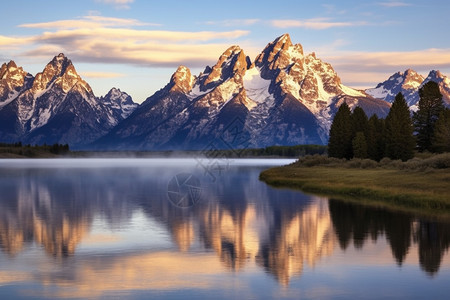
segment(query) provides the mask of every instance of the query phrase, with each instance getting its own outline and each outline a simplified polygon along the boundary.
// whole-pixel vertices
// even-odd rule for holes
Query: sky
[[[448,32],[450,27],[450,1],[381,0],[365,1],[313,1],[289,0],[253,1],[239,0],[218,1],[132,0],[79,0],[75,1],[47,0],[1,0],[0,33],[0,64],[12,60],[34,75],[42,71],[47,63],[61,52],[71,59],[77,71],[91,86],[96,96],[105,95],[113,86],[132,95],[134,101],[140,103],[167,84],[179,65],[187,66],[197,76],[207,65],[213,66],[223,52],[232,45],[239,45],[252,60],[262,51],[267,44],[284,33],[289,33],[294,44],[301,43],[306,54],[315,52],[317,57],[331,64],[345,85],[356,88],[369,88],[386,79],[393,73],[411,68],[425,76],[434,68],[450,76],[450,40]]]

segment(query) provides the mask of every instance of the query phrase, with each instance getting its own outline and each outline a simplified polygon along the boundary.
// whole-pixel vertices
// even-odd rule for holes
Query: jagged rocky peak
[[[33,91],[45,90],[58,78],[64,78],[61,82],[62,87],[65,92],[73,86],[77,81],[81,79],[77,73],[70,59],[68,59],[63,53],[61,53],[54,57],[46,66],[42,72],[37,74],[35,80],[33,84]]]
[[[105,96],[100,99],[103,103],[110,107],[117,115],[120,120],[127,118],[133,111],[137,108],[138,104],[133,102],[132,97],[126,93],[117,88],[113,87]]]
[[[173,92],[187,93],[192,90],[194,79],[194,78],[191,73],[190,69],[184,66],[179,66],[175,72],[172,76],[169,85],[171,86],[170,91]]]
[[[239,76],[243,76],[248,68],[252,65],[249,57],[245,55],[244,51],[240,47],[235,45],[230,47],[219,57],[218,62],[214,65],[212,69],[208,67],[205,70],[204,74],[208,76],[204,79],[203,85],[206,87],[213,83],[218,82],[222,82],[237,75]]]
[[[29,86],[33,78],[33,76],[22,69],[22,67],[17,67],[16,63],[12,60],[7,63],[3,63],[0,69],[0,103],[1,101],[0,107],[7,103],[2,101],[8,102],[16,97],[19,91]]]
[[[9,63],[3,63],[0,69],[0,79],[2,79],[6,78],[7,74],[16,69],[17,69],[17,66],[14,61],[11,60]]]
[[[435,79],[439,79],[441,80],[448,77],[446,77],[446,76],[442,74],[439,70],[431,70],[428,75],[427,78],[427,79],[431,79],[431,80]]]
[[[414,89],[416,88],[423,82],[424,78],[419,74],[415,71],[411,69],[407,69],[404,73],[403,76],[404,79],[403,83],[403,87],[406,89]]]
[[[117,88],[114,87],[103,97],[112,103],[116,103],[120,105],[130,105],[136,107],[137,105],[138,104],[134,103],[131,96],[125,92],[124,92]]]
[[[0,69],[0,80],[2,79],[9,80],[20,81],[23,83],[24,79],[28,74],[28,73],[24,71],[22,67],[17,67],[16,63],[12,60],[7,63],[3,63]]]
[[[266,79],[274,75],[271,71],[279,69],[283,69],[287,67],[294,62],[297,63],[296,68],[300,68],[303,63],[303,49],[301,44],[293,45],[290,38],[289,34],[284,34],[276,39],[272,42],[268,44],[260,54],[256,57],[255,61],[255,65],[261,68],[263,72],[263,75]]]
[[[414,94],[422,83],[424,79],[422,76],[412,69],[408,69],[403,72],[397,72],[392,75],[386,80],[378,84],[375,88],[367,89],[366,93],[376,98],[383,99],[391,104],[394,100],[396,95],[400,92],[402,92],[405,98],[410,105],[414,102],[417,97]]]

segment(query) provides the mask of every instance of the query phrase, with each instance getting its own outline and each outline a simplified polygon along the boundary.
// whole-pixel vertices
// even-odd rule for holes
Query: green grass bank
[[[385,158],[379,162],[366,159],[341,160],[318,155],[301,157],[297,162],[290,165],[265,170],[259,175],[261,180],[273,186],[299,189],[306,192],[355,200],[372,204],[376,203],[394,208],[421,210],[429,212],[450,212],[450,153],[421,158],[415,158],[406,162],[394,161]]]

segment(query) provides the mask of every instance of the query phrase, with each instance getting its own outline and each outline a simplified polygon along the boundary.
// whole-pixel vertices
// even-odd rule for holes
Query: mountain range
[[[0,141],[39,144],[67,143],[73,148],[83,149],[116,150],[223,149],[232,148],[263,147],[273,145],[326,144],[332,119],[339,106],[345,101],[351,108],[361,106],[369,116],[375,113],[380,117],[385,117],[396,94],[402,92],[412,110],[417,109],[418,90],[422,85],[431,80],[438,82],[446,104],[450,106],[450,80],[438,71],[431,71],[426,79],[411,69],[396,73],[372,89],[358,90],[343,85],[331,65],[317,58],[314,53],[304,54],[301,44],[293,44],[288,34],[284,34],[268,44],[256,58],[252,61],[239,46],[231,46],[219,58],[213,67],[208,66],[196,77],[186,66],[180,66],[171,77],[167,85],[138,105],[125,93],[113,87],[104,97],[96,97],[91,88],[77,73],[71,61],[61,53],[52,59],[40,74],[33,76],[11,61],[2,65],[0,71]]]
[[[112,89],[105,97],[97,98],[88,83],[83,80],[77,73],[71,61],[61,53],[48,63],[42,72],[38,73],[35,77],[28,73],[11,61],[2,65],[0,71],[0,141],[5,142],[22,141],[26,143],[37,144],[67,143],[71,145],[86,145],[106,134],[121,121],[128,117],[138,105],[132,101],[131,97],[117,89]]]

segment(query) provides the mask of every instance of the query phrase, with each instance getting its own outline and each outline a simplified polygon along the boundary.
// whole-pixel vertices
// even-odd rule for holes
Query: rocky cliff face
[[[389,104],[384,101],[377,100],[363,92],[352,89],[343,85],[331,65],[320,60],[314,54],[304,55],[301,44],[292,44],[289,34],[285,34],[267,45],[253,62],[239,46],[232,46],[223,53],[213,67],[207,66],[204,71],[197,76],[193,76],[188,68],[182,66],[173,74],[169,83],[162,89],[150,97],[127,119],[122,122],[96,144],[97,148],[136,149],[176,149],[231,148],[262,147],[271,145],[318,144],[326,143],[330,124],[337,107],[345,100],[353,107],[360,104],[370,115],[376,113],[383,117],[389,110]]]

